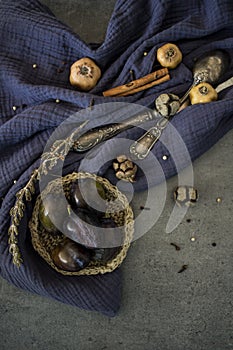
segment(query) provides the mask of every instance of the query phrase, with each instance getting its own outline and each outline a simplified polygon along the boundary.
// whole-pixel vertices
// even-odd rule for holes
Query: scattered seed
[[[94,98],[91,98],[89,106],[90,110],[92,110],[95,102]]]
[[[63,68],[58,68],[57,71],[57,73],[60,73],[64,72],[65,69]]]
[[[140,209],[143,210],[150,210],[150,208],[148,207],[140,206]]]
[[[181,266],[183,267],[177,272],[180,273],[181,273],[185,271],[188,267],[188,265],[184,264],[186,265]]]
[[[181,250],[180,249],[180,248],[177,244],[173,243],[170,243],[170,245],[174,246],[177,251]]]

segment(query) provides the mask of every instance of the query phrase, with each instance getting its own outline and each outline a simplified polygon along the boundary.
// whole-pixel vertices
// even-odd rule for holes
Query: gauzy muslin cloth
[[[8,230],[10,223],[9,211],[15,202],[15,195],[28,181],[33,170],[38,167],[46,143],[53,131],[67,118],[74,113],[89,106],[94,97],[95,106],[108,102],[119,102],[136,103],[142,106],[153,107],[154,99],[163,92],[172,92],[181,96],[192,83],[192,68],[195,59],[204,53],[216,49],[225,49],[231,56],[230,66],[222,81],[232,76],[233,34],[233,2],[224,0],[166,0],[118,0],[109,22],[104,42],[99,45],[88,45],[70,28],[56,19],[49,9],[36,0],[0,0],[0,31],[1,35],[0,66],[0,195],[2,199],[0,222],[0,262],[1,276],[18,287],[42,295],[85,309],[98,311],[109,316],[114,316],[119,307],[121,283],[120,269],[104,275],[72,277],[62,276],[47,265],[32,248],[28,226],[32,211],[33,203],[27,205],[24,217],[19,228],[18,242],[24,262],[19,268],[12,264],[12,258],[8,249]],[[190,106],[174,117],[172,123],[179,133],[185,144],[192,160],[207,150],[233,126],[233,88],[228,88],[220,93],[218,101],[208,104]],[[178,45],[183,54],[183,62],[171,72],[171,80],[128,97],[106,98],[101,95],[103,91],[112,87],[127,83],[131,79],[130,70],[134,71],[135,77],[139,78],[151,72],[156,59],[156,49],[167,42],[172,42]],[[81,57],[90,57],[98,64],[102,71],[102,76],[95,88],[88,93],[80,92],[69,84],[69,68],[72,63]],[[163,142],[159,142],[153,149],[153,154],[160,163],[166,178],[176,174],[176,165],[170,156],[164,163],[161,156],[168,152]],[[64,169],[64,174],[78,169],[78,165],[84,154],[72,154]],[[120,135],[133,140],[139,137],[144,131],[138,128],[134,128]],[[170,148],[177,159],[181,158],[182,167],[187,166],[172,139],[166,138]],[[134,187],[139,190],[145,188],[144,176],[140,176]],[[155,171],[151,169],[154,185],[160,181]],[[92,127],[97,120],[89,120],[88,128]],[[111,146],[111,141],[106,144],[106,152]],[[80,116],[80,123],[86,118]],[[93,170],[96,165],[93,159]]]

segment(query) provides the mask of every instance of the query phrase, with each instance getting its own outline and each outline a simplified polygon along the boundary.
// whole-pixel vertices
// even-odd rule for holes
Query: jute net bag
[[[45,261],[54,269],[58,272],[64,275],[89,275],[102,274],[113,271],[115,269],[122,263],[125,258],[133,237],[134,229],[134,221],[132,208],[131,208],[125,195],[120,192],[117,187],[112,185],[108,180],[93,174],[82,172],[75,172],[62,177],[62,187],[61,184],[61,179],[59,178],[50,182],[40,195],[38,196],[33,210],[32,217],[29,223],[29,227],[31,232],[32,244],[34,248]],[[114,220],[116,225],[123,231],[123,243],[112,260],[105,263],[91,261],[87,267],[79,271],[72,272],[59,269],[54,263],[51,256],[51,253],[56,246],[64,241],[67,238],[61,233],[53,234],[46,232],[39,220],[39,211],[43,196],[47,195],[49,193],[59,193],[63,190],[68,199],[70,191],[70,187],[73,182],[79,179],[84,179],[89,178],[96,180],[102,185],[105,191],[107,200],[107,207],[109,210],[109,216]]]

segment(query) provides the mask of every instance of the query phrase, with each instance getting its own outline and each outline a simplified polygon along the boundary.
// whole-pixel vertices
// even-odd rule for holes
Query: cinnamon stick
[[[132,81],[126,84],[110,89],[103,92],[103,96],[107,97],[112,96],[122,95],[123,97],[123,93],[131,91],[149,83],[156,81],[165,76],[169,73],[167,68],[163,68],[159,70],[158,70],[147,75],[139,79],[135,80]]]
[[[159,79],[152,82],[139,87],[129,91],[116,95],[119,97],[123,96],[127,96],[138,92],[141,91],[145,90],[159,84],[167,81],[170,80],[170,76],[171,75],[167,74],[165,76]]]

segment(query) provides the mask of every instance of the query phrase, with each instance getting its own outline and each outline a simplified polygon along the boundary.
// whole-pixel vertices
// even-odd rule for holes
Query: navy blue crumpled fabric
[[[233,66],[233,4],[231,0],[187,0],[183,2],[176,0],[118,0],[109,23],[104,42],[99,46],[88,45],[70,28],[56,19],[50,11],[37,0],[0,0],[0,38],[1,43],[0,58],[0,192],[2,199],[0,222],[0,262],[1,276],[20,288],[89,310],[95,310],[112,317],[117,311],[120,304],[120,269],[106,275],[74,277],[64,277],[52,270],[33,250],[30,243],[30,235],[27,225],[31,215],[33,203],[29,204],[21,224],[18,239],[24,262],[20,269],[14,266],[8,250],[8,229],[10,222],[9,210],[14,205],[15,195],[27,182],[33,170],[39,165],[42,152],[50,134],[70,115],[88,106],[94,97],[95,105],[107,102],[127,102],[152,107],[154,99],[162,92],[172,92],[181,96],[192,82],[192,67],[195,58],[212,49],[224,49],[229,52],[231,59],[230,66],[222,81],[232,76]],[[220,93],[218,101],[209,104],[190,106],[174,117],[172,123],[177,129],[186,145],[192,160],[207,150],[233,126],[233,88],[228,88]],[[171,80],[165,83],[128,97],[114,98],[104,98],[101,93],[108,88],[126,83],[130,80],[130,70],[134,70],[136,79],[150,73],[155,62],[155,55],[157,48],[167,42],[174,42],[179,46],[183,54],[183,61],[175,70],[171,71]],[[96,87],[88,93],[79,92],[69,84],[69,67],[75,60],[86,56],[94,59],[101,68],[103,74]],[[161,165],[166,177],[176,174],[176,166],[170,158]],[[153,148],[153,153],[159,161],[166,150],[165,146],[160,142]],[[140,135],[140,130],[132,129],[124,134],[133,140]],[[136,184],[136,189],[145,189],[145,183],[142,176]],[[84,155],[73,156],[74,169]],[[176,157],[182,156],[178,152],[171,139],[171,147]],[[152,171],[154,184],[160,181]],[[72,171],[71,163],[64,172]],[[91,120],[88,129],[93,125]],[[37,64],[36,70],[32,64]],[[56,103],[56,98],[62,102]],[[106,147],[112,147],[110,142]]]

